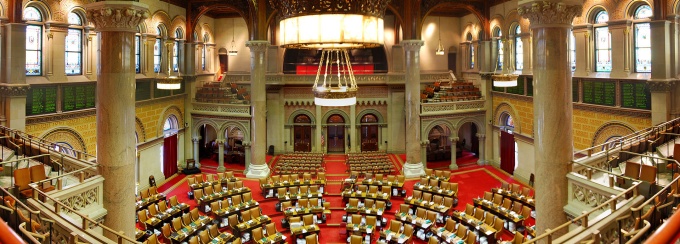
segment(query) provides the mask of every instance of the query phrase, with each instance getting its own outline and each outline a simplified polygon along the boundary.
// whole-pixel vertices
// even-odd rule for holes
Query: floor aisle
[[[341,180],[348,176],[343,155],[330,155],[325,158],[326,170],[329,180],[325,189],[326,193],[324,199],[330,203],[332,213],[326,224],[320,225],[322,232],[320,236],[321,243],[346,243],[345,236],[340,234],[342,230],[339,226],[342,220],[344,204],[340,195],[341,189]],[[499,187],[501,182],[518,183],[512,177],[491,166],[468,166],[452,171],[451,182],[459,182],[459,202],[455,210],[464,211],[466,203],[471,203],[473,198],[482,196],[484,191],[488,191],[493,187]],[[246,179],[242,173],[243,167],[227,164],[227,170],[233,170],[236,176],[242,179],[245,186],[250,188],[254,199],[259,202],[264,214],[269,215],[277,225],[278,229],[288,235],[288,231],[280,226],[284,214],[275,211],[274,206],[278,201],[272,198],[265,200],[261,194],[258,179]],[[178,174],[159,187],[160,191],[165,192],[168,197],[176,195],[180,202],[189,203],[193,209],[197,203],[188,197],[189,188],[186,182],[186,175]],[[214,174],[218,163],[213,159],[201,159],[203,174]],[[393,197],[391,201],[393,205],[392,209],[385,212],[384,216],[389,220],[393,219],[399,205],[403,203],[403,198]],[[396,167],[401,168],[405,154],[400,155],[390,155]],[[407,179],[404,187],[408,192],[412,192],[413,186],[418,180],[414,179]],[[502,240],[512,240],[512,234],[508,231],[504,231]],[[267,160],[273,167],[278,157],[268,157]],[[420,244],[425,242],[414,238],[414,243]]]

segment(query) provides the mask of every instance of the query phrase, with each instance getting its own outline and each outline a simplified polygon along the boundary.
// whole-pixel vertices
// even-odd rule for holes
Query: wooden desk
[[[464,244],[464,240],[459,237],[454,233],[449,232],[443,227],[440,227],[436,228],[432,228],[432,232],[437,238],[440,242],[451,244]]]
[[[291,235],[301,235],[318,234],[320,230],[319,226],[315,224],[311,225],[309,225],[297,227],[291,227],[291,230],[290,228]]]
[[[535,199],[524,196],[521,194],[514,193],[510,191],[501,189],[499,188],[492,188],[492,192],[495,194],[499,194],[506,198],[510,199],[514,202],[519,202],[526,206],[530,207],[533,210],[535,210]]]
[[[474,205],[476,207],[480,207],[486,211],[491,212],[495,215],[504,219],[512,222],[516,224],[516,226],[520,226],[523,222],[524,218],[523,216],[516,213],[509,209],[506,209],[500,206],[498,206],[489,201],[481,199],[473,199]]]
[[[390,241],[392,241],[400,243],[404,243],[408,237],[401,233],[396,233],[391,231],[391,230],[388,229],[381,232],[380,233],[380,237],[385,239],[389,242]],[[414,233],[416,233],[415,230]]]
[[[411,197],[404,199],[404,203],[410,205],[413,210],[414,208],[414,210],[418,207],[424,208],[424,209],[437,212],[438,213],[443,215],[447,215],[448,211],[452,208],[443,205],[437,204],[433,204],[433,202],[428,202],[424,201],[421,199],[415,199]]]
[[[266,236],[259,240],[254,240],[255,243],[260,244],[274,244],[285,243],[286,237],[286,236],[279,232],[278,232],[271,235]]]
[[[429,180],[430,179],[435,179],[439,181],[443,181],[448,182],[450,179],[450,177],[442,177],[444,176],[439,177],[431,175],[422,175],[421,178],[424,178]]]
[[[206,206],[209,206],[211,202],[222,200],[231,197],[231,196],[240,195],[244,193],[251,192],[251,190],[247,187],[243,187],[236,189],[230,190],[214,193],[210,195],[205,195],[198,199],[199,204],[200,208],[198,209],[204,210]]]
[[[419,190],[423,192],[431,193],[433,195],[439,195],[445,197],[455,198],[457,197],[457,193],[451,190],[443,190],[436,186],[425,186],[421,185],[418,183],[416,183],[413,188],[415,190]]]
[[[239,214],[242,212],[259,206],[259,202],[253,200],[246,202],[242,202],[241,204],[237,205],[231,205],[225,208],[218,209],[212,211],[219,219],[226,218],[230,216],[235,214]]]
[[[390,195],[385,193],[385,194],[376,193],[360,192],[361,193],[354,191],[350,190],[346,190],[342,192],[343,201],[347,201],[349,198],[368,199],[380,200],[388,202],[392,202],[390,200]]]
[[[199,220],[193,222],[187,226],[184,226],[183,228],[176,232],[171,233],[170,240],[174,243],[180,243],[188,241],[191,236],[201,231],[207,227],[207,224],[211,222],[211,218],[204,216],[200,216]]]
[[[136,211],[139,211],[148,207],[149,205],[157,203],[161,201],[165,201],[166,200],[166,196],[163,194],[157,194],[153,196],[151,196],[149,197],[136,202]]]
[[[145,241],[150,235],[147,234],[147,232],[139,229],[135,229],[135,237],[136,241],[141,242]]]
[[[352,224],[348,223],[346,226],[347,233],[367,234],[368,236],[372,236],[372,234],[375,230],[375,226],[371,225],[363,224]]]
[[[271,218],[269,216],[263,215],[258,218],[254,219],[244,222],[238,224],[235,231],[238,236],[242,236],[244,232],[245,233],[249,232],[258,227],[261,227],[271,222]]]
[[[314,193],[305,193],[291,194],[287,194],[283,196],[279,195],[277,196],[279,201],[281,202],[288,201],[296,201],[300,199],[322,198],[324,193],[320,192],[316,192]]]
[[[489,243],[494,243],[496,242],[495,238],[495,234],[497,231],[495,228],[477,219],[473,216],[467,215],[461,212],[455,212],[450,216],[461,224],[466,225],[469,230],[477,230],[480,236],[482,235],[486,237]]]
[[[306,181],[296,180],[298,181],[287,182],[283,182],[271,184],[262,184],[260,185],[262,192],[261,190],[262,195],[266,198],[275,197],[278,195],[277,190],[279,188],[285,187],[300,186],[304,186],[302,185],[309,186],[316,185],[325,186],[326,182],[325,180],[312,180]],[[271,194],[266,194],[268,193],[273,193]]]
[[[378,216],[382,217],[385,210],[386,209],[380,208],[373,208],[359,207],[361,208],[353,207],[348,207],[344,209],[346,211],[348,215],[355,214],[367,215]]]
[[[230,233],[226,232],[221,232],[220,235],[212,239],[209,243],[212,244],[225,244],[233,242],[236,238],[235,236]]]
[[[169,208],[164,212],[159,212],[157,215],[150,218],[145,222],[147,229],[160,229],[164,223],[170,223],[172,219],[176,217],[180,217],[184,213],[188,213],[190,208],[188,204],[182,203],[177,206]]]
[[[286,218],[301,216],[309,214],[311,214],[330,213],[330,210],[325,210],[324,207],[315,206],[315,207],[306,208],[302,207],[295,207],[287,209],[283,211]]]

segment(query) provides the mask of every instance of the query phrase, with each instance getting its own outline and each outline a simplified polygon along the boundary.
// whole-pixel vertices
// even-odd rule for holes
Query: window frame
[[[39,42],[37,45],[38,49],[29,49],[27,45],[25,54],[28,58],[28,52],[37,52],[38,68],[38,73],[28,73],[28,68],[26,63],[24,68],[26,69],[25,74],[27,76],[43,76],[43,49],[44,49],[43,45],[44,23],[45,15],[39,7],[33,6],[28,6],[22,10],[25,13],[27,9],[32,8],[36,10],[39,15],[40,19],[38,20],[24,20],[27,25],[27,33],[30,26],[38,27],[39,33]],[[26,45],[26,43],[23,44]]]
[[[468,32],[466,37],[466,41],[467,41],[469,46],[468,51],[468,58],[467,56],[468,62],[468,68],[470,69],[474,69],[475,64],[474,61],[474,50],[473,39],[472,34]]]
[[[635,9],[632,16],[633,20],[633,29],[632,27],[633,33],[633,66],[635,73],[651,73],[652,66],[651,65],[652,61],[651,54],[651,30],[650,21],[653,16],[653,11],[652,15],[642,18],[638,18],[638,13],[643,7],[647,7],[652,12],[652,8],[647,4],[639,4]],[[649,45],[645,47],[639,47],[637,42],[638,32],[638,26],[646,26],[649,31],[650,38]],[[649,61],[650,61],[648,65],[649,69],[642,71],[638,70],[638,51],[642,49],[648,49],[650,54]]]
[[[202,70],[205,71],[207,70],[206,59],[207,61],[206,55],[207,57],[207,45],[209,41],[209,37],[208,33],[205,33],[203,37],[203,41],[202,58]]]
[[[140,36],[139,33],[135,35],[135,70],[137,74],[141,73],[141,34]]]
[[[607,10],[600,10],[596,12],[593,18],[593,32],[594,42],[593,47],[594,53],[593,51],[594,58],[595,72],[607,72],[607,73],[611,72],[612,66],[612,59],[611,34],[609,31],[607,23],[598,22],[599,17],[602,13],[607,14],[607,21],[609,20],[609,16]],[[609,69],[608,71],[604,65],[602,70],[598,66],[599,62],[599,55],[598,54],[600,50],[606,50],[609,54]],[[598,41],[599,37],[598,33],[600,32],[597,30],[603,30],[607,33],[608,43],[608,48],[599,48]]]
[[[576,49],[575,36],[573,30],[570,31],[569,44],[568,42],[569,47],[570,63],[572,72],[574,72],[576,69]]]
[[[83,26],[85,21],[82,15],[75,12],[69,12],[69,18],[71,14],[75,15],[79,18],[80,24],[76,25],[69,22],[69,24],[67,32],[67,36],[65,42],[65,65],[64,69],[67,76],[74,76],[83,74],[83,61],[84,57],[83,53],[84,47],[84,30]],[[80,37],[79,41],[81,42],[77,45],[80,49],[77,51],[69,51],[67,47],[68,47],[68,36],[70,35],[71,31],[78,32]],[[79,61],[78,65],[79,67],[78,72],[69,73],[68,68],[68,60],[69,54],[77,54],[79,57]]]
[[[496,69],[502,71],[504,62],[504,48],[502,38],[502,31],[499,27],[495,27],[493,32],[497,47],[496,48]]]
[[[175,39],[173,45],[173,69],[172,67],[173,72],[179,72],[180,51],[180,47],[179,43],[180,41],[183,37],[183,32],[181,28],[177,28],[175,31]]]
[[[158,26],[157,27],[157,35],[155,39],[154,48],[154,52],[153,54],[154,58],[153,62],[154,68],[154,73],[162,73],[163,67],[162,68],[163,60],[163,33],[162,26],[160,25]],[[156,46],[158,47],[156,50]]]
[[[524,66],[524,62],[523,56],[524,52],[523,48],[524,44],[521,38],[522,30],[521,32],[521,27],[518,23],[514,28],[514,46],[513,51],[514,51],[513,55],[514,55],[514,64],[515,71],[522,71]],[[520,59],[517,58],[520,57]]]

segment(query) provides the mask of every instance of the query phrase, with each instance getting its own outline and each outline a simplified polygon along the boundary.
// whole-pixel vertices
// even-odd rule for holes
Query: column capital
[[[484,134],[476,134],[476,135],[480,140],[485,138],[487,136]]]
[[[403,40],[399,42],[403,48],[406,52],[416,51],[420,51],[421,47],[424,45],[424,41],[420,40]]]
[[[459,141],[459,137],[451,137],[449,138],[451,142],[455,142]]]
[[[0,83],[0,95],[4,97],[23,97],[27,96],[28,91],[30,88],[30,86],[26,84],[14,84]]]
[[[227,142],[223,139],[218,139],[214,141],[218,144],[220,144],[217,146],[224,146],[224,143]]]
[[[200,137],[193,137],[192,140],[192,142],[197,143],[200,141]]]
[[[245,148],[250,148],[252,143],[248,141],[249,142],[242,142],[242,144],[244,147]]]
[[[130,1],[103,1],[85,5],[88,20],[90,20],[94,23],[96,30],[100,32],[105,31],[113,31],[136,32],[138,24],[149,17],[148,5],[142,3]]]
[[[268,48],[270,45],[269,41],[263,40],[251,40],[253,41],[248,41],[246,42],[246,46],[249,48],[251,52],[265,52]]]
[[[668,92],[672,90],[675,86],[676,82],[673,80],[653,80],[651,79],[646,82],[649,88],[650,92]]]
[[[534,1],[526,3],[520,5],[517,9],[519,15],[530,20],[530,27],[534,28],[550,26],[571,26],[574,17],[581,15],[582,9],[582,4],[576,4],[572,5],[568,4],[544,1]]]
[[[430,141],[428,140],[424,140],[420,142],[421,146],[424,146],[422,147],[429,145]]]

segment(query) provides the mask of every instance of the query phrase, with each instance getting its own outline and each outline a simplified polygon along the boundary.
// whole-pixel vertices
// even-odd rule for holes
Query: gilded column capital
[[[459,137],[450,137],[450,141],[452,142],[456,142],[459,141]]]
[[[406,52],[419,51],[424,44],[424,41],[420,40],[402,40],[404,41],[400,41],[400,43],[403,48]]]
[[[192,142],[197,143],[200,141],[200,137],[193,137],[192,140]]]
[[[530,20],[530,24],[531,28],[550,26],[571,26],[574,17],[581,15],[582,9],[582,5],[571,5],[563,3],[559,3],[546,1],[537,1],[521,5],[517,9],[519,15]]]
[[[476,134],[477,137],[481,140],[485,138],[487,136],[484,134]]]
[[[85,5],[87,18],[94,23],[96,31],[113,31],[136,32],[139,24],[141,22],[149,17],[148,5],[142,3],[130,1],[103,1]]]
[[[252,143],[248,141],[246,142],[242,142],[242,147],[243,145],[245,149],[246,147],[246,149],[251,147]]]
[[[649,80],[646,82],[650,92],[668,92],[672,90],[675,86],[676,82],[672,80]]]
[[[249,50],[252,52],[265,52],[270,45],[269,41],[263,40],[255,40],[251,41],[247,41],[246,43],[246,46],[251,49]]]
[[[0,95],[4,97],[23,97],[27,96],[28,91],[30,88],[30,86],[25,84],[13,84],[1,83],[0,86]]]

